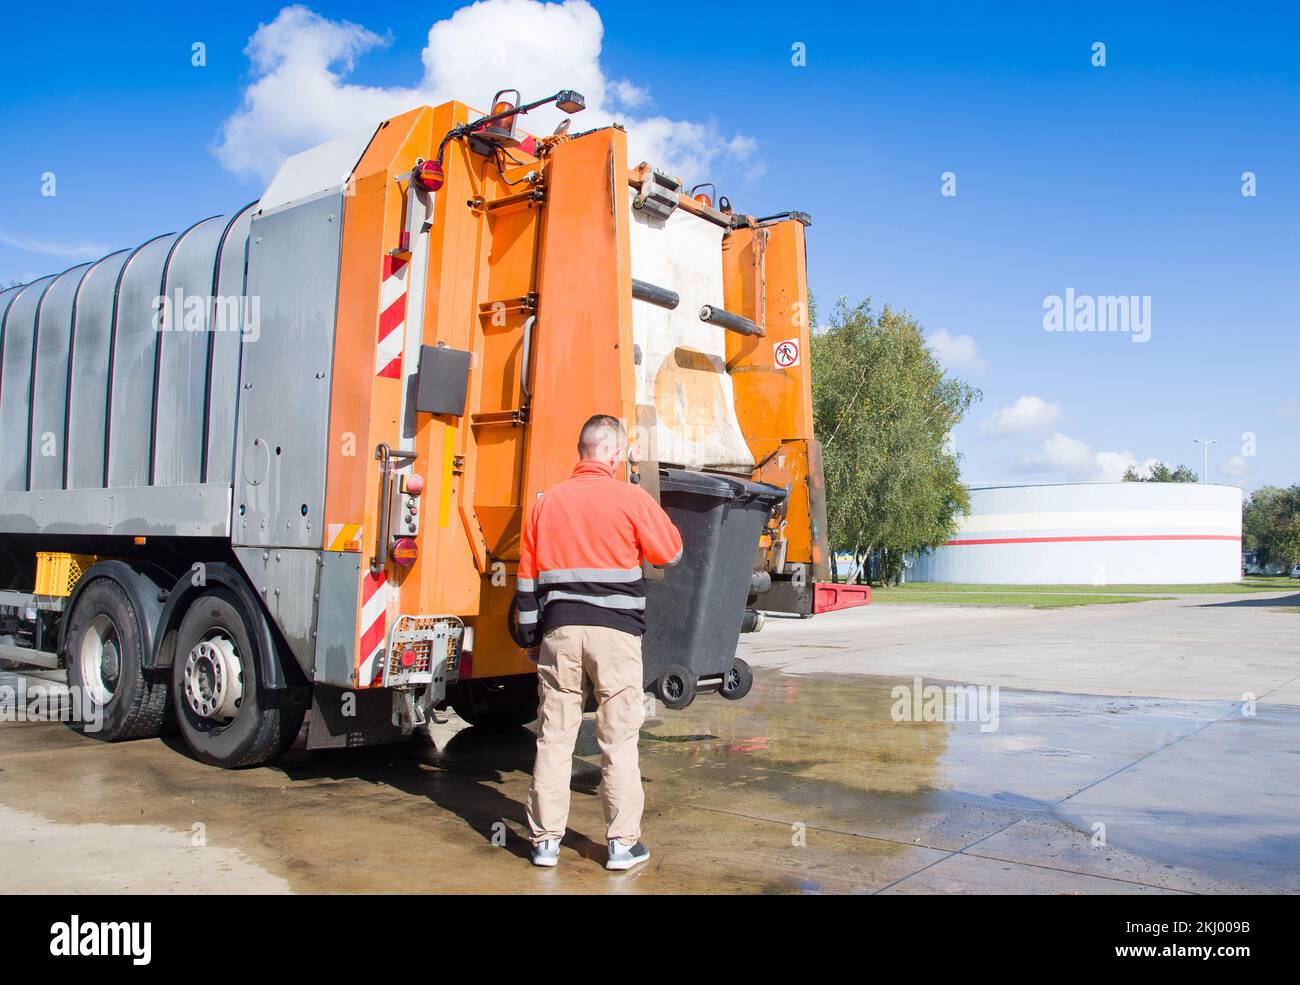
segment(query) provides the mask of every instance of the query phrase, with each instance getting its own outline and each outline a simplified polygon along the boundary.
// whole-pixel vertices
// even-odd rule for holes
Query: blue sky
[[[857,7],[752,3],[699,5],[689,23],[649,34],[644,5],[597,3],[603,32],[598,68],[610,82],[629,81],[639,95],[607,102],[614,118],[692,121],[703,172],[742,209],[761,214],[793,207],[811,211],[810,278],[823,312],[840,295],[908,309],[933,335],[951,370],[982,389],[984,398],[955,435],[969,482],[1103,479],[1130,459],[1202,464],[1192,437],[1212,437],[1211,479],[1253,487],[1300,481],[1300,57],[1300,14],[1294,6],[866,4]],[[63,269],[91,249],[124,247],[258,198],[265,181],[220,159],[223,123],[240,110],[246,88],[258,79],[244,50],[259,24],[275,21],[281,4],[143,5],[112,15],[101,5],[61,4],[56,18],[30,4],[10,7],[0,45],[0,129],[10,137],[0,155],[0,283]],[[429,27],[462,5],[434,2],[417,5],[308,4],[323,21],[352,21],[383,39],[333,69],[345,82],[387,93],[420,86]],[[1045,297],[1076,294],[1149,296],[1151,338],[1142,344],[1122,333],[1048,333],[1042,326]],[[280,118],[262,104],[258,132],[279,134]],[[327,106],[302,109],[316,128],[332,125]],[[207,66],[191,66],[191,44],[206,45]],[[956,196],[941,195],[943,172],[956,174]],[[57,196],[40,194],[45,172],[56,174]],[[1245,171],[1256,174],[1256,196],[1241,195]],[[1106,66],[1092,65],[1094,41],[1105,43]],[[791,64],[794,44],[805,45],[806,66]],[[1254,435],[1255,455],[1243,455],[1244,434]],[[507,60],[500,86],[515,82]],[[481,104],[490,92],[462,95]]]

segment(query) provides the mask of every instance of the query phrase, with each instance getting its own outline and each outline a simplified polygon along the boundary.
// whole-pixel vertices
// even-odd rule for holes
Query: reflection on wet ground
[[[117,852],[93,873],[96,888],[331,891],[568,892],[1199,892],[1300,890],[1300,794],[1294,781],[1300,708],[1260,704],[1252,717],[1230,703],[1000,692],[994,719],[897,721],[900,706],[912,713],[913,680],[759,672],[752,695],[737,704],[704,694],[689,709],[648,719],[640,746],[647,791],[645,838],[654,856],[639,872],[606,874],[593,722],[584,723],[574,769],[572,829],[556,871],[535,870],[526,863],[522,810],[534,750],[530,731],[490,736],[451,720],[405,746],[313,754],[296,748],[279,767],[227,773],[190,761],[175,738],[110,746],[77,736],[55,723],[0,723],[0,862],[14,889],[76,889],[88,886],[85,858],[62,857],[73,831],[89,842],[122,825]],[[138,839],[154,868],[142,873],[127,847]],[[904,706],[893,688],[908,688]]]

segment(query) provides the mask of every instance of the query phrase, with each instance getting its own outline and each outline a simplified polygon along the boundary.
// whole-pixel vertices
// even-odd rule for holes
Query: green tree
[[[1243,525],[1244,547],[1256,551],[1259,562],[1265,564],[1289,566],[1300,560],[1300,485],[1293,485],[1286,489],[1268,486],[1258,489],[1248,497],[1243,507]]]
[[[1156,462],[1152,467],[1149,475],[1145,477],[1139,474],[1136,467],[1130,466],[1123,475],[1123,481],[1128,482],[1194,483],[1200,481],[1199,477],[1195,471],[1184,465],[1180,465],[1175,469],[1171,469],[1164,462]]]
[[[883,580],[897,582],[906,553],[946,542],[956,530],[956,514],[968,508],[967,490],[959,478],[959,457],[951,446],[950,433],[981,394],[963,381],[947,376],[926,345],[920,327],[909,315],[886,307],[876,316],[868,300],[852,306],[840,298],[823,330],[813,329],[811,352],[815,427],[823,446],[829,537],[833,550],[872,551],[879,555]]]

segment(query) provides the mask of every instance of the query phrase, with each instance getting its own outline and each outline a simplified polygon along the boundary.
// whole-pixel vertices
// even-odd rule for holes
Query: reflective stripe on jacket
[[[641,561],[660,566],[676,563],[683,551],[680,533],[656,501],[639,486],[616,480],[610,467],[597,461],[580,461],[569,478],[537,498],[523,527],[516,591],[519,627],[535,641],[546,631],[564,625],[601,625],[641,636],[645,630],[645,592]]]

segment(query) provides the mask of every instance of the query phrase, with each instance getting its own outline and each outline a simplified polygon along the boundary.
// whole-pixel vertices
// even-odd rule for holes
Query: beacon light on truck
[[[518,98],[518,90],[502,90],[495,95],[493,113],[473,121],[454,127],[442,137],[434,162],[440,174],[442,170],[446,145],[453,140],[473,135],[498,144],[513,139],[515,121],[520,116],[549,103],[555,103],[563,113],[576,113],[585,109],[585,97],[574,90],[562,90],[551,96],[518,106],[499,98],[506,93],[513,91]],[[498,125],[508,120],[509,128]]]

